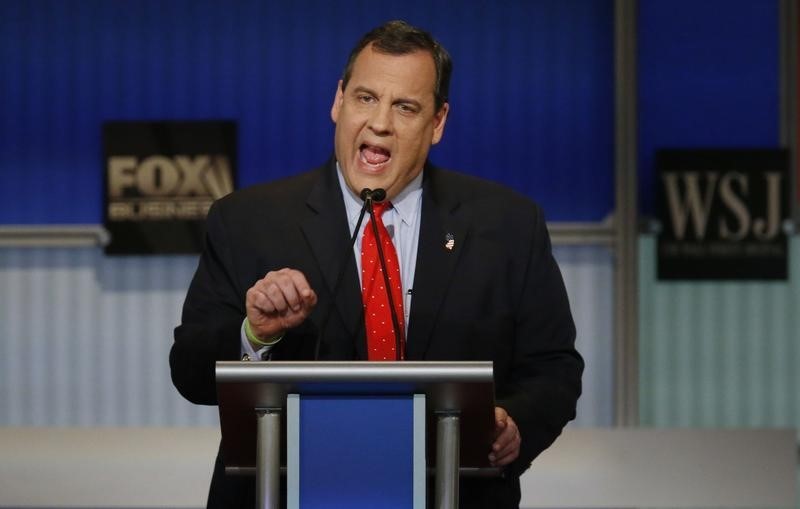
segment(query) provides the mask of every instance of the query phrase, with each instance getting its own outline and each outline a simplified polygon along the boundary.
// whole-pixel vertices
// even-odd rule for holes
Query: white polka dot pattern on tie
[[[368,354],[369,360],[394,360],[403,357],[403,348],[401,348],[399,358],[396,352],[395,341],[395,330],[392,319],[389,296],[385,286],[379,256],[372,225],[367,221],[362,242],[362,297],[365,313],[365,327],[367,332]],[[383,250],[392,297],[396,315],[399,321],[401,345],[404,340],[405,314],[403,309],[402,284],[397,253],[380,216],[391,206],[386,202],[374,205],[375,221]]]

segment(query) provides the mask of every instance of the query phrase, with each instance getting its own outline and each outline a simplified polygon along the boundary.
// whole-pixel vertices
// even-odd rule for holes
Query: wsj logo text
[[[713,171],[687,171],[683,172],[662,172],[661,177],[664,185],[665,203],[673,236],[678,241],[702,240],[709,238],[732,242],[745,240],[770,241],[782,233],[782,184],[783,174],[779,172],[766,172],[755,174],[732,171],[727,172]]]
[[[182,220],[203,219],[213,201],[233,191],[233,177],[227,156],[205,154],[201,155],[176,155],[172,156],[156,155],[141,158],[131,155],[118,155],[109,157],[107,162],[108,202],[108,216],[110,220],[163,220],[178,219]]]

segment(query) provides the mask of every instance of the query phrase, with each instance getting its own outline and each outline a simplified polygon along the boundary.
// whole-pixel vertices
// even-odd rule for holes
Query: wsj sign
[[[231,192],[235,178],[236,131],[234,122],[111,122],[104,125],[106,201],[104,214],[106,227],[111,235],[111,241],[105,251],[110,254],[192,253],[201,250],[205,216],[213,201]]]
[[[783,226],[789,214],[788,152],[781,150],[661,150],[657,154],[659,216],[662,226],[658,239],[658,279],[771,280],[787,279],[787,236]]]

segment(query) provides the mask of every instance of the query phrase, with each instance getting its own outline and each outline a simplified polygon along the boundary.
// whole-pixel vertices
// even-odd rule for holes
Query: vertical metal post
[[[637,426],[639,421],[638,309],[638,202],[637,163],[637,109],[636,50],[637,0],[615,0],[615,182],[615,199],[616,205],[614,214],[615,244],[615,301],[614,305],[615,339],[615,402],[616,424],[620,426]]]
[[[413,397],[413,470],[413,509],[425,509],[427,506],[427,473],[426,450],[426,394],[414,394]]]
[[[459,490],[460,428],[459,415],[451,413],[437,414],[437,439],[436,462],[436,490],[435,505],[436,509],[457,509],[459,501]]]
[[[782,147],[789,149],[790,159],[789,183],[790,187],[790,208],[794,222],[794,232],[800,231],[800,205],[795,197],[798,190],[797,174],[798,162],[797,150],[798,146],[798,132],[797,128],[798,112],[797,96],[798,92],[798,21],[800,17],[796,0],[779,0],[780,27],[780,143]]]
[[[281,409],[257,409],[257,447],[256,470],[256,493],[257,509],[278,509],[280,501],[280,453]]]

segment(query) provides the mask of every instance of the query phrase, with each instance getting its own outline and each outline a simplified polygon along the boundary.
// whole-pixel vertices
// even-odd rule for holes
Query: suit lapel
[[[352,250],[348,249],[349,231],[344,204],[336,175],[335,162],[331,160],[312,189],[306,202],[310,212],[302,221],[301,227],[322,274],[328,295],[333,297],[335,303],[326,298],[327,306],[335,305],[346,329],[344,332],[353,339],[359,358],[366,358],[362,321],[361,296],[359,289],[357,272]],[[338,289],[334,288],[338,274],[347,256],[350,260]],[[330,335],[331,324],[329,320],[327,327],[328,331],[322,331],[326,336]],[[326,314],[327,308],[320,311]]]
[[[452,279],[454,271],[468,236],[468,226],[466,221],[456,213],[459,209],[460,201],[451,190],[445,191],[445,186],[440,181],[441,176],[435,168],[428,166],[426,170],[423,192],[420,233],[413,289],[407,347],[407,359],[412,360],[424,359],[440,309]],[[452,250],[446,247],[447,240],[452,237],[453,241]]]

